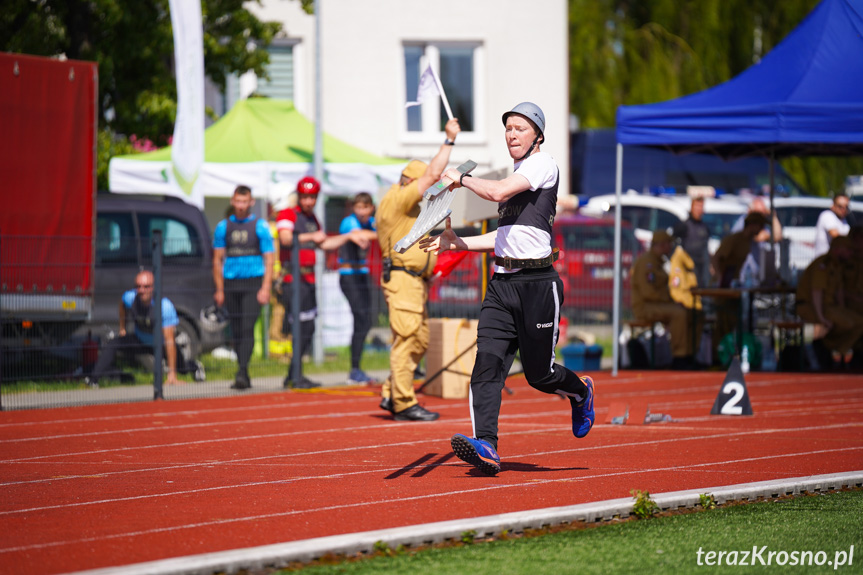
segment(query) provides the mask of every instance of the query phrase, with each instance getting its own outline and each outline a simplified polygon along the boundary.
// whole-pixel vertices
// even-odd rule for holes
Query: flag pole
[[[453,115],[449,103],[441,83],[432,65],[428,65],[431,71],[441,97],[441,99],[448,117],[448,119],[453,120]]]

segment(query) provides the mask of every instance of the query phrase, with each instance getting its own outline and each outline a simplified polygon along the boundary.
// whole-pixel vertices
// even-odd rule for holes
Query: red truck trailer
[[[0,319],[2,323],[2,344],[7,352],[44,349],[60,344],[88,319],[93,304],[96,177],[98,72],[96,63],[0,53],[0,195],[3,199],[0,209]]]

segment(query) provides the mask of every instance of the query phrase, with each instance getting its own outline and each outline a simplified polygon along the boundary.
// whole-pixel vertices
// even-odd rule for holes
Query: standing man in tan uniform
[[[450,119],[445,126],[446,140],[428,165],[418,160],[412,160],[403,171],[400,181],[389,189],[381,201],[376,215],[378,236],[384,267],[381,284],[388,306],[392,340],[390,355],[390,375],[382,387],[381,408],[391,412],[397,421],[432,421],[439,418],[439,414],[427,410],[418,404],[413,385],[414,371],[426,352],[429,344],[429,329],[426,305],[428,294],[428,281],[436,264],[436,256],[425,252],[415,244],[403,254],[393,251],[393,246],[409,232],[420,214],[420,203],[425,190],[439,180],[447,165],[456,136],[461,130],[457,119]]]
[[[689,314],[687,308],[672,299],[669,287],[669,277],[664,268],[664,262],[671,252],[672,246],[672,237],[664,230],[656,230],[653,235],[650,249],[638,257],[634,263],[631,274],[632,304],[634,317],[638,320],[655,322],[659,321],[669,326],[673,360],[672,369],[689,369],[695,366],[689,324]]]

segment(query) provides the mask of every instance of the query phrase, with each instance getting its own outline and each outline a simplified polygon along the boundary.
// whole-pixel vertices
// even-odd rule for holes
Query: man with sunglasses
[[[99,379],[105,376],[112,365],[118,351],[132,355],[153,353],[155,319],[153,305],[154,277],[151,271],[141,271],[136,275],[135,288],[124,293],[119,304],[119,336],[109,340],[100,354],[91,376],[86,380],[89,386],[97,387]],[[176,327],[179,323],[178,313],[170,300],[163,297],[161,304],[164,355],[167,359],[168,369],[165,383],[170,386],[180,383],[177,379],[178,362],[182,372],[194,371],[195,381],[204,381],[204,368],[198,361],[194,361],[193,369],[188,370],[182,354],[178,354],[175,342]],[[127,320],[131,320],[134,326],[132,333],[127,333]]]
[[[846,219],[849,211],[850,201],[848,196],[840,193],[834,197],[832,206],[820,214],[816,224],[815,253],[816,258],[827,253],[834,238],[847,235],[850,230],[850,226]]]

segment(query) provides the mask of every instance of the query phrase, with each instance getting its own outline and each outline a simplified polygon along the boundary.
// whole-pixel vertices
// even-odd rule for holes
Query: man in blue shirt
[[[216,288],[214,299],[216,306],[226,306],[230,321],[232,342],[238,361],[238,368],[232,388],[241,390],[251,388],[248,366],[254,346],[254,327],[262,308],[270,299],[274,250],[272,237],[267,223],[250,212],[255,203],[250,188],[241,185],[236,188],[231,199],[232,214],[217,224],[214,234],[213,278]]]
[[[372,321],[371,310],[371,283],[367,258],[368,242],[376,238],[373,200],[369,193],[361,192],[353,200],[353,213],[342,220],[339,231],[340,235],[354,232],[353,239],[347,242],[339,248],[339,259],[340,287],[349,303],[353,317],[353,332],[351,342],[351,369],[348,379],[348,384],[368,384],[374,381],[359,368],[366,336],[370,330]],[[362,239],[355,234],[364,232]]]
[[[118,351],[131,354],[153,353],[154,336],[153,331],[155,320],[153,312],[154,275],[149,271],[141,271],[136,275],[135,289],[126,291],[122,296],[119,306],[119,337],[109,340],[95,364],[92,375],[86,380],[90,386],[97,386],[100,377],[104,377],[113,362]],[[196,381],[202,381],[204,377],[203,366],[195,360],[193,369],[188,369],[182,355],[177,353],[175,341],[176,327],[179,323],[178,315],[174,306],[168,298],[162,298],[161,306],[164,349],[168,365],[168,370],[165,383],[171,385],[179,383],[176,377],[178,366],[184,372],[194,370]],[[134,331],[129,335],[126,330],[127,319],[131,319],[134,325]]]

